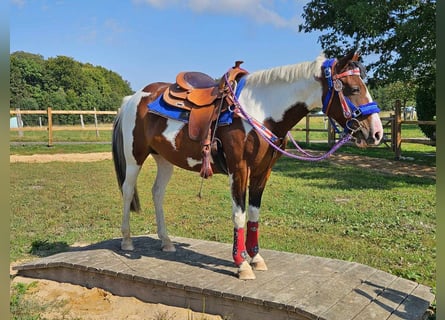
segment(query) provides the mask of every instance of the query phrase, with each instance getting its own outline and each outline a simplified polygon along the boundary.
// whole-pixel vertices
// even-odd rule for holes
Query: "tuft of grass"
[[[17,283],[10,286],[10,312],[13,320],[43,320],[41,314],[48,306],[28,297],[27,292],[33,288],[35,288],[38,282],[32,282],[28,284],[21,283]]]

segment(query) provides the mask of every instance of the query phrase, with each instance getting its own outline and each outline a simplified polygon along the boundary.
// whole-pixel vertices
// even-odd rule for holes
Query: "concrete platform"
[[[148,302],[188,308],[195,311],[221,315],[229,319],[310,319],[343,320],[395,319],[420,320],[434,298],[429,287],[390,274],[358,263],[262,249],[261,253],[268,265],[269,271],[256,273],[257,279],[252,281],[239,281],[236,276],[236,269],[232,262],[230,244],[176,237],[172,238],[178,248],[176,253],[160,252],[160,242],[155,235],[134,237],[135,251],[130,253],[120,250],[120,239],[114,239],[46,257],[14,267],[20,275],[76,284],[90,288],[95,287],[102,288],[120,296],[132,296]]]

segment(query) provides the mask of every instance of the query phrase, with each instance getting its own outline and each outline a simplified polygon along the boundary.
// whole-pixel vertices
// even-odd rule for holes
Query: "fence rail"
[[[20,135],[25,131],[48,131],[48,146],[53,146],[53,131],[96,131],[96,136],[99,136],[99,131],[108,131],[112,130],[112,126],[98,126],[97,115],[116,115],[118,111],[97,111],[96,109],[92,110],[53,110],[50,106],[45,110],[19,110],[21,109],[10,110],[10,115],[17,115],[18,128],[10,128],[11,131],[18,131]],[[69,115],[80,115],[81,122],[81,126],[59,126],[53,125],[53,115],[62,115],[60,114]],[[35,115],[47,115],[47,126],[33,127],[24,127],[21,116],[26,114]],[[83,121],[83,115],[94,115],[94,127],[84,126]]]
[[[96,136],[99,136],[99,131],[107,131],[112,130],[112,125],[108,126],[98,126],[97,115],[116,115],[117,111],[78,110],[53,110],[50,106],[46,110],[19,110],[21,109],[10,110],[10,115],[16,115],[20,125],[21,121],[21,115],[29,114],[32,115],[47,115],[47,126],[33,127],[24,127],[19,125],[17,128],[10,128],[11,131],[17,131],[23,134],[24,131],[48,131],[48,146],[52,146],[53,142],[53,131],[96,131]],[[395,114],[390,114],[390,116],[381,118],[384,128],[389,131],[383,142],[395,153],[395,158],[399,159],[401,155],[401,143],[418,143],[430,145],[435,145],[435,141],[425,138],[402,138],[402,125],[406,124],[425,125],[436,125],[436,121],[406,120],[402,120],[402,114],[400,101],[398,99],[395,104]],[[306,143],[310,144],[310,132],[326,132],[327,136],[327,141],[329,145],[333,145],[338,138],[336,133],[330,121],[325,121],[325,129],[311,128],[310,119],[320,117],[326,118],[324,114],[307,114],[304,127],[294,128],[291,131],[301,131],[306,132],[305,137]],[[80,115],[82,126],[67,126],[53,125],[53,115],[61,115],[59,114],[72,115]],[[84,126],[82,115],[94,115],[94,126]]]

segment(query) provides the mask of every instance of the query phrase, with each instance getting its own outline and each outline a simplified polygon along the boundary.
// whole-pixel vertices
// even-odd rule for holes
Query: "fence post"
[[[305,120],[306,127],[305,125],[306,135],[306,144],[309,144],[310,141],[309,136],[310,120],[310,116],[308,113],[306,116],[306,122]]]
[[[402,121],[401,116],[401,100],[397,99],[395,102],[395,119],[394,124],[395,122],[395,127],[393,131],[394,139],[393,138],[394,143],[394,147],[395,157],[396,160],[399,160],[401,155],[401,125]]]
[[[20,108],[16,108],[16,116],[17,126],[18,128],[22,128],[23,127],[22,116],[21,118]],[[25,136],[24,135],[24,132],[21,130],[18,131],[18,136],[21,137]]]
[[[52,108],[50,107],[47,108],[48,124],[48,147],[51,147],[53,143],[53,137],[52,118]]]
[[[333,126],[332,125],[331,121],[328,120],[327,130],[328,132],[328,146],[332,147],[335,143],[335,130]]]
[[[96,137],[97,137],[101,136],[99,134],[98,125],[97,116],[96,109],[94,106],[94,119],[96,131]]]

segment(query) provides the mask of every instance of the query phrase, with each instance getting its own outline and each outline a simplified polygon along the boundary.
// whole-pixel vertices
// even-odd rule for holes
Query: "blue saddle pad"
[[[163,98],[162,93],[156,100],[152,102],[147,105],[149,112],[174,120],[180,121],[185,123],[189,123],[189,118],[190,112],[186,110],[179,108],[174,107],[166,103]],[[218,125],[228,125],[232,123],[233,117],[233,112],[227,110],[221,113],[218,121]]]

